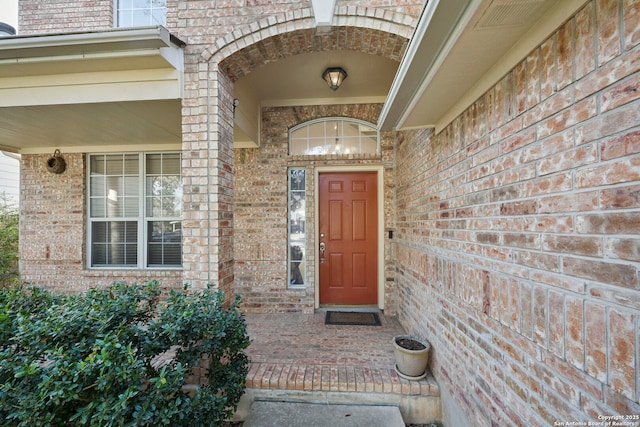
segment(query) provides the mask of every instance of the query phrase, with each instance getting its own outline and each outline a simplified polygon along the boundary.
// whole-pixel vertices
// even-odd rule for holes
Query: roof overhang
[[[173,145],[179,146],[181,141],[181,101],[183,94],[183,43],[162,27],[146,27],[103,31],[7,37],[0,38],[0,149],[20,153],[50,152],[53,147],[69,151],[107,150],[111,147]]]
[[[536,47],[587,2],[584,0],[429,0],[424,9],[410,43],[396,75],[378,123],[381,130],[422,128],[430,127],[440,131],[501,79]]]

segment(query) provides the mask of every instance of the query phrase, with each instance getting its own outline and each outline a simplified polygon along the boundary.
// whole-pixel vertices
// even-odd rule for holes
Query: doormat
[[[379,326],[381,325],[378,313],[364,312],[352,312],[330,311],[326,311],[325,324],[328,325],[345,325],[368,326]]]

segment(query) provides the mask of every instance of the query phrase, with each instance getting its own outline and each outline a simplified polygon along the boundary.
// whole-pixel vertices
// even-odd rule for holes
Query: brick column
[[[185,101],[183,111],[183,172],[184,186],[183,257],[184,281],[200,289],[210,283],[223,290],[229,292],[233,278],[233,242],[232,238],[233,216],[233,84],[218,68],[218,63],[205,61],[193,66],[197,71],[189,74],[185,82]]]

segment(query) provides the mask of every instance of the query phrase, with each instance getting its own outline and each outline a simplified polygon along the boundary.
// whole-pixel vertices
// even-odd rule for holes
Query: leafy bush
[[[5,197],[0,197],[0,287],[5,287],[17,280],[18,274],[18,230],[19,218],[17,210],[9,205]]]
[[[238,300],[226,306],[223,293],[207,289],[197,293],[172,291],[165,303],[159,303],[160,289],[156,281],[143,285],[128,285],[117,283],[104,290],[91,290],[84,294],[61,296],[39,289],[15,288],[0,290],[0,419],[13,426],[146,426],[151,425],[192,426],[219,425],[233,414],[244,391],[249,362],[243,351],[249,345],[244,318],[237,309]],[[208,365],[205,383],[191,393],[184,387],[194,368],[200,367],[203,359]],[[163,365],[159,360],[170,360]]]

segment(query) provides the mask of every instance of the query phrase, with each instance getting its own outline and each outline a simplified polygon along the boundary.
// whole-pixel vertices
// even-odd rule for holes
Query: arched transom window
[[[316,155],[339,154],[356,154],[379,153],[379,133],[376,127],[370,123],[353,119],[335,118],[325,118],[309,121],[292,128],[289,133],[289,152],[293,155]]]

